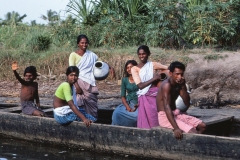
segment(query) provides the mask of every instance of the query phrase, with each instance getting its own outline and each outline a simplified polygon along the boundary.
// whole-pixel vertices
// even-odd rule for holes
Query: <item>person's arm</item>
[[[155,73],[153,77],[154,78],[152,78],[149,80],[145,82],[141,82],[141,80],[138,72],[137,71],[137,67],[135,66],[131,68],[131,71],[134,81],[140,90],[141,89],[142,89],[152,84],[154,81],[159,79],[160,81],[161,79],[161,73]]]
[[[126,107],[126,110],[130,112],[131,110],[131,108],[128,104],[126,98],[126,92],[127,92],[125,80],[127,78],[123,78],[122,80],[121,87],[121,92],[122,102],[125,107]]]
[[[12,69],[16,78],[21,84],[26,85],[27,82],[20,77],[16,70],[19,68],[17,63],[15,60],[12,64]]]
[[[38,83],[36,81],[36,92],[35,96],[36,102],[37,107],[40,107],[40,103],[38,91]]]
[[[71,93],[71,85],[70,87],[69,83],[65,83],[61,85],[63,85],[62,87],[64,88],[62,88],[64,96],[68,104],[74,113],[85,123],[87,127],[90,126],[90,125],[92,121],[88,120],[78,109],[74,104]]]
[[[74,62],[75,58],[73,53],[71,53],[69,57],[69,66],[76,66]]]
[[[141,82],[136,85],[139,87],[137,88],[142,89],[152,84],[154,81],[159,79],[160,80],[161,79],[161,75],[158,73],[156,73],[153,78],[152,78],[149,80],[145,82]]]
[[[16,78],[21,84],[26,85],[27,82],[19,76],[19,75],[15,69],[14,71],[13,71]]]
[[[77,80],[74,84],[74,85],[76,89],[76,93],[79,94],[83,94],[83,90],[81,88],[78,83],[78,82]]]
[[[131,108],[127,102],[126,99],[126,84],[124,80],[125,78],[122,79],[121,88],[121,97],[123,105],[125,106],[127,111],[131,112]]]
[[[153,64],[154,71],[155,70],[168,70],[168,66],[166,65],[164,65],[160,63],[156,62],[152,62]]]
[[[162,73],[166,75],[166,77],[169,77],[169,70],[167,65],[164,65],[160,63],[156,62],[152,62],[153,64],[154,71],[155,70],[157,70],[159,74],[163,74]]]
[[[122,97],[121,100],[122,98],[122,102],[126,108],[127,111],[131,112],[132,110],[128,103],[127,104],[126,97]]]
[[[91,124],[93,122],[91,121],[84,116],[77,108],[74,104],[73,100],[69,100],[68,103],[68,104],[74,113],[85,123],[88,128]]]
[[[163,93],[163,100],[164,110],[168,119],[170,123],[174,129],[173,130],[175,137],[175,138],[180,139],[182,139],[182,131],[177,124],[174,118],[174,116],[171,109],[170,104],[171,106],[171,95],[170,91],[171,87],[170,84],[165,84],[162,89]]]
[[[185,83],[185,79],[183,77],[181,81],[180,95],[183,100],[184,104],[189,108],[190,104],[190,97],[188,91],[187,93],[187,88]]]
[[[145,82],[141,82],[139,75],[135,67],[135,66],[131,68],[131,71],[134,81],[140,90],[141,89],[142,89],[150,85],[156,80],[161,79],[161,74],[157,73],[154,74],[153,78],[152,78],[149,80]]]

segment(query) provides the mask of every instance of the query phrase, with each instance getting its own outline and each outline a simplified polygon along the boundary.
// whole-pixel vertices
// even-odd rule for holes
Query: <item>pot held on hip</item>
[[[109,73],[109,67],[107,63],[100,61],[96,61],[93,68],[93,73],[96,80],[102,80],[106,79]]]

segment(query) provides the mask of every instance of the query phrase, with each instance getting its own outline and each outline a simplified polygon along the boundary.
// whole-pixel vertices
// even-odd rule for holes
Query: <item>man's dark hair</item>
[[[66,73],[67,77],[70,73],[74,72],[78,75],[77,76],[79,75],[79,71],[78,67],[74,66],[69,66],[66,71]]]
[[[169,67],[170,72],[173,72],[175,68],[177,68],[183,70],[184,73],[185,69],[185,65],[183,63],[176,61],[175,61],[171,63]]]
[[[125,76],[128,77],[129,77],[129,73],[128,75],[127,68],[128,64],[132,64],[134,66],[138,65],[136,64],[138,63],[134,60],[128,60],[125,65],[124,70]]]
[[[33,79],[36,79],[37,75],[37,71],[35,66],[30,66],[26,67],[26,68],[24,72],[24,75],[25,77],[26,73],[31,73],[33,75]]]

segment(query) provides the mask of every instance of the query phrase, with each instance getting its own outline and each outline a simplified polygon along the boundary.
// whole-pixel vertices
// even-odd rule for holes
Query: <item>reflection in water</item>
[[[42,159],[47,160],[61,159],[72,160],[76,159],[77,160],[111,160],[109,159],[118,160],[131,160],[144,159],[146,158],[142,158],[125,155],[118,155],[104,152],[95,152],[90,150],[86,150],[82,148],[75,149],[66,147],[56,146],[52,144],[34,143],[16,139],[13,139],[0,135],[0,160],[25,159],[32,160]]]

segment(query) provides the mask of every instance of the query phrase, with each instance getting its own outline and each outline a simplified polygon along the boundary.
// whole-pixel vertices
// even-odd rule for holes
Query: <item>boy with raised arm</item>
[[[40,106],[40,104],[38,92],[38,83],[33,81],[37,78],[37,72],[35,67],[34,66],[30,66],[25,69],[24,74],[24,79],[22,79],[19,75],[16,70],[19,68],[17,64],[17,62],[13,62],[12,65],[12,69],[17,80],[22,84],[21,89],[20,97],[22,110],[22,113],[27,115],[40,116],[46,116],[46,114],[39,108]],[[33,102],[36,101],[36,103]]]

